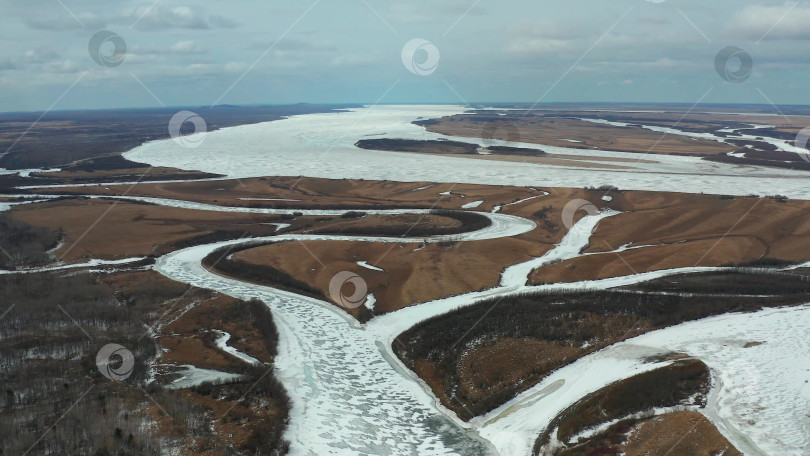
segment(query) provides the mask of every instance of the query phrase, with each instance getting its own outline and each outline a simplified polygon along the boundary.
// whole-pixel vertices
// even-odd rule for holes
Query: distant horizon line
[[[168,111],[193,108],[197,109],[248,108],[300,106],[323,106],[344,107],[367,106],[421,106],[464,106],[474,109],[478,107],[501,107],[516,106],[520,107],[533,105],[532,110],[540,110],[544,106],[557,106],[561,105],[580,106],[666,106],[691,107],[696,108],[700,106],[731,107],[751,107],[766,108],[779,114],[779,107],[792,108],[810,108],[810,104],[779,104],[757,103],[700,103],[696,104],[684,102],[633,102],[611,101],[589,102],[578,101],[564,102],[549,102],[537,103],[530,101],[520,101],[516,102],[478,102],[466,103],[440,102],[388,102],[384,103],[364,102],[301,102],[279,103],[241,104],[224,103],[213,106],[202,104],[194,104],[167,106],[154,106],[132,107],[59,109],[45,110],[32,110],[0,111],[0,115],[13,114],[29,114],[114,111]]]

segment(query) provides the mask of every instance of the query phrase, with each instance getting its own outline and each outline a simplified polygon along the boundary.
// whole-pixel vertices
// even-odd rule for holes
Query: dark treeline
[[[206,383],[190,389],[195,393],[218,401],[230,402],[236,405],[224,415],[215,417],[223,424],[237,423],[248,435],[238,446],[239,454],[272,455],[285,455],[289,450],[289,443],[282,436],[288,424],[291,401],[286,390],[274,375],[268,375],[268,371],[273,369],[272,363],[268,365],[243,365],[240,371],[242,378],[236,382],[223,384]],[[268,354],[274,358],[278,352],[279,334],[269,307],[263,302],[256,298],[229,309],[239,313],[231,318],[223,314],[223,318],[232,321],[248,320],[261,336]],[[270,411],[257,416],[255,410]]]
[[[664,408],[682,406],[704,406],[710,387],[710,373],[708,368],[703,362],[696,360],[683,360],[609,385],[581,399],[563,411],[552,420],[536,441],[534,448],[535,454],[540,454],[542,447],[548,443],[552,433],[556,430],[556,437],[562,444],[575,443],[569,440],[583,431],[614,420],[649,411],[654,408]],[[590,448],[584,454],[611,454],[598,452],[598,448]],[[597,438],[593,444],[598,447],[602,442]]]
[[[148,373],[147,362],[155,356],[155,344],[149,337],[140,337],[147,331],[139,317],[138,308],[148,308],[166,298],[159,289],[132,292],[130,303],[119,302],[108,287],[88,275],[57,277],[47,274],[18,274],[0,277],[1,308],[8,313],[0,321],[0,382],[3,386],[3,399],[0,403],[0,426],[5,436],[0,441],[0,454],[22,454],[30,448],[34,454],[119,455],[159,455],[161,450],[158,440],[144,425],[146,418],[135,416],[143,398],[130,384],[114,382],[104,378],[97,368],[95,358],[100,348],[109,343],[125,345],[134,354],[135,366],[128,382],[142,381]],[[48,433],[49,428],[68,410],[67,415]]]
[[[757,311],[764,307],[798,304],[807,301],[802,294],[764,298],[748,298],[731,295],[727,297],[659,294],[647,294],[619,290],[582,292],[574,290],[569,292],[545,293],[536,292],[499,299],[488,300],[428,320],[401,334],[393,348],[406,365],[413,370],[418,362],[425,361],[437,367],[443,390],[436,393],[441,397],[454,397],[455,401],[444,403],[465,419],[488,412],[539,381],[553,371],[585,355],[617,342],[653,330],[707,317],[733,312]],[[462,386],[464,379],[459,377],[459,363],[466,351],[481,343],[495,344],[503,338],[540,340],[567,350],[576,350],[579,355],[553,359],[534,369],[520,382],[504,384],[497,379],[477,387],[487,393],[480,397],[469,397]],[[771,276],[761,276],[760,280],[769,281]]]
[[[475,144],[456,141],[444,140],[418,140],[386,138],[379,139],[366,139],[358,141],[354,146],[364,149],[400,152],[425,153],[448,154],[477,155],[479,146]]]
[[[0,167],[11,169],[37,168],[61,166],[78,160],[99,158],[121,153],[140,145],[146,141],[169,138],[168,125],[177,108],[151,108],[81,111],[50,111],[40,120],[36,130],[15,143],[31,124],[38,121],[40,113],[32,112],[0,114],[0,129],[7,131],[7,138],[0,140],[0,148],[6,150],[15,142],[9,153],[0,158]],[[290,115],[332,111],[339,106],[298,104],[285,106],[224,106],[193,108],[206,122],[208,131],[239,125],[278,120]],[[190,133],[190,127],[184,126],[182,133]]]
[[[457,226],[431,226],[429,219],[426,223],[413,224],[405,224],[398,226],[367,226],[325,227],[311,232],[317,234],[325,234],[398,237],[417,237],[440,236],[474,232],[489,227],[492,222],[488,217],[479,213],[468,211],[438,210],[430,210],[430,215],[449,218],[461,223]]]
[[[799,294],[810,295],[810,277],[786,272],[772,272],[765,274],[761,271],[741,269],[736,271],[680,275],[657,279],[626,288],[636,290],[654,292],[670,292],[704,294],[761,295],[792,295]]]
[[[205,267],[235,278],[259,284],[270,286],[324,300],[328,300],[321,291],[300,280],[296,279],[285,272],[268,265],[261,265],[248,263],[228,258],[235,253],[271,243],[249,243],[236,246],[225,246],[214,251],[204,258],[202,263]]]
[[[508,155],[525,156],[534,157],[545,156],[548,154],[544,151],[539,149],[525,148],[520,147],[498,146],[490,146],[485,149],[489,152],[498,155]]]
[[[753,153],[748,151],[748,148],[740,151],[747,154],[743,157],[738,157],[725,154],[714,155],[703,157],[704,160],[732,164],[740,164],[802,170],[810,170],[810,163],[803,160],[795,153],[790,161],[785,161],[778,158],[782,155],[777,152],[761,152]]]
[[[54,232],[47,228],[32,226],[12,218],[6,214],[0,214],[0,268],[14,268],[24,266],[39,266],[51,262],[51,258],[47,251],[57,246],[62,234],[61,232]]]
[[[133,274],[128,286],[115,293],[106,283],[91,275],[56,276],[51,274],[20,274],[0,276],[0,313],[6,313],[0,320],[0,381],[3,386],[0,399],[0,454],[60,454],[101,456],[160,455],[179,448],[182,454],[261,455],[285,455],[289,445],[282,437],[289,420],[290,400],[284,388],[272,374],[273,363],[257,366],[239,365],[240,380],[223,386],[203,385],[188,391],[163,389],[158,382],[144,383],[150,374],[149,367],[157,355],[155,335],[146,325],[164,316],[163,307],[182,296],[190,302],[211,297],[209,292],[191,289],[180,283],[150,280],[145,272]],[[236,301],[223,318],[241,319],[253,327],[271,356],[277,355],[278,334],[269,308],[260,301],[244,302]],[[105,379],[96,364],[97,352],[108,343],[121,344],[134,354],[135,364],[130,377],[121,382]],[[235,404],[220,423],[237,423],[246,437],[235,448],[212,429],[212,421],[221,417],[207,404],[225,401]],[[157,415],[149,414],[150,407]]]
[[[226,241],[234,240],[246,237],[247,233],[241,230],[218,230],[213,232],[201,234],[193,237],[177,241],[171,244],[171,250],[179,250],[200,245],[203,245]]]

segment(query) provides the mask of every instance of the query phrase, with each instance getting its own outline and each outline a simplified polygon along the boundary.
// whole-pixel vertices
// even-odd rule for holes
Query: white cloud
[[[574,45],[570,41],[555,39],[530,39],[528,40],[514,41],[506,47],[506,52],[514,54],[522,54],[539,55],[556,53],[573,49]]]
[[[752,5],[744,8],[732,16],[729,22],[728,30],[732,35],[746,39],[758,40],[764,37],[771,40],[777,39],[810,40],[810,5],[805,6],[799,5],[795,2],[786,2],[780,5]]]
[[[69,14],[62,14],[47,18],[38,17],[25,19],[23,23],[34,29],[46,31],[92,30],[96,30],[104,28],[107,24],[108,20],[95,13],[88,12],[79,13],[74,17]]]
[[[60,58],[60,54],[56,50],[46,47],[40,47],[40,48],[29,50],[24,53],[22,59],[24,62],[38,64],[52,62]]]
[[[66,61],[51,63],[44,66],[45,71],[52,73],[58,73],[62,74],[77,73],[79,70],[79,65],[75,62],[67,60]]]
[[[176,6],[172,7],[144,5],[135,9],[129,18],[132,23],[137,19],[136,29],[151,31],[174,29],[197,29],[230,28],[237,27],[237,23],[220,15],[208,15],[204,8],[193,6]]]
[[[198,75],[216,75],[240,73],[244,72],[249,68],[247,64],[240,62],[230,62],[226,64],[204,63],[197,63],[186,66],[185,72],[188,73]]]
[[[180,41],[173,44],[169,47],[169,51],[173,53],[180,54],[201,54],[207,51],[200,46],[194,41],[190,40],[186,40],[184,41]]]

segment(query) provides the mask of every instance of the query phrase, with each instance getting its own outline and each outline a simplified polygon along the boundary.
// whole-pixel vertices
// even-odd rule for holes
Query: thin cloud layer
[[[404,102],[469,103],[479,101],[609,101],[694,103],[709,91],[703,102],[808,103],[804,89],[810,64],[805,59],[805,46],[810,34],[810,6],[781,0],[670,0],[660,3],[638,0],[578,0],[554,4],[524,0],[505,0],[499,3],[471,0],[397,2],[392,0],[282,2],[187,0],[138,1],[68,0],[4,0],[4,13],[0,20],[0,105],[5,110],[34,110],[47,108],[75,82],[76,86],[61,98],[57,108],[100,108],[156,105],[156,98],[166,105],[203,105],[216,102],[235,104],[317,102],[345,103]],[[713,60],[720,50],[732,44],[750,53],[755,64],[747,84],[730,84],[718,77]],[[126,43],[125,60],[115,67],[100,66],[87,52],[91,36],[107,29]],[[440,61],[427,75],[419,75],[403,65],[402,48],[416,37],[430,43],[439,51]],[[106,41],[98,53],[112,52],[112,42]],[[421,47],[413,58],[416,63],[427,57]]]

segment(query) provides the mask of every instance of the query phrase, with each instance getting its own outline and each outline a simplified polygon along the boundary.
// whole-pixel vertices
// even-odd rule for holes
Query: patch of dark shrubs
[[[459,222],[460,226],[426,226],[422,224],[375,226],[365,226],[327,227],[314,231],[314,233],[323,234],[356,235],[402,237],[415,237],[444,236],[478,231],[490,226],[492,222],[489,217],[476,212],[435,209],[428,213],[434,216],[450,218]]]
[[[326,300],[324,294],[319,290],[302,281],[295,278],[286,273],[268,265],[252,264],[228,258],[238,252],[264,245],[268,245],[270,243],[250,242],[236,246],[226,246],[215,250],[203,259],[202,263],[205,267],[239,279],[259,284],[266,285],[320,299]]]
[[[547,152],[540,149],[524,148],[520,147],[498,146],[490,146],[486,148],[490,153],[498,155],[511,155],[520,156],[539,157],[548,155]]]
[[[611,421],[646,412],[656,408],[667,408],[683,406],[693,406],[704,407],[710,388],[710,371],[704,363],[698,360],[681,360],[669,365],[613,383],[581,399],[557,415],[535,442],[534,454],[539,455],[543,446],[548,444],[553,432],[557,430],[557,438],[564,446],[573,437],[586,430]],[[586,443],[585,454],[602,454],[587,452],[603,445],[604,436],[599,436]],[[557,449],[554,454],[564,453],[565,447]],[[614,445],[621,442],[620,438],[610,442]]]
[[[14,268],[24,266],[40,266],[51,262],[51,258],[47,251],[56,247],[63,234],[60,229],[57,233],[45,227],[36,227],[15,219],[6,214],[0,214],[0,247],[3,252],[0,256],[0,268]]]
[[[366,139],[358,141],[354,146],[364,149],[400,152],[425,153],[477,155],[479,146],[475,144],[456,141],[444,140],[419,140],[386,138],[379,139]]]
[[[665,277],[629,287],[629,289],[647,292],[658,292],[698,294],[726,294],[730,296],[761,296],[774,295],[789,296],[805,294],[810,294],[810,278],[803,275],[775,270],[765,271],[761,268],[777,266],[782,267],[790,264],[781,260],[761,259],[743,266],[739,265],[730,265],[726,267],[740,267],[736,270],[717,272],[710,272],[698,275],[690,274]]]
[[[285,455],[289,450],[289,442],[284,439],[283,434],[289,422],[289,413],[291,409],[291,401],[285,388],[274,375],[266,373],[273,366],[262,365],[245,367],[239,380],[225,384],[205,383],[192,388],[195,393],[221,400],[235,402],[250,409],[262,409],[269,402],[276,413],[269,416],[263,415],[260,421],[253,419],[248,427],[250,431],[246,439],[241,442],[237,449],[252,454]],[[273,357],[277,356],[279,335],[270,308],[262,301],[255,298],[243,304],[253,325],[262,335],[267,352]],[[235,407],[219,419],[224,423],[231,422],[242,422],[256,417],[249,415],[243,416],[239,409]]]
[[[602,185],[598,187],[586,186],[583,190],[589,191],[612,192],[623,192],[618,187],[611,185]]]
[[[413,371],[418,361],[425,360],[437,367],[447,397],[454,397],[463,407],[456,403],[444,404],[453,409],[463,420],[485,413],[499,406],[557,369],[576,360],[576,356],[548,363],[541,369],[535,371],[518,384],[501,385],[488,396],[474,400],[466,397],[463,390],[457,388],[459,381],[457,370],[462,356],[476,341],[527,338],[581,350],[581,356],[625,339],[650,331],[725,313],[756,311],[763,308],[799,304],[807,300],[802,293],[770,297],[730,296],[644,293],[631,290],[590,291],[572,290],[565,292],[533,292],[485,301],[424,321],[400,335],[393,348],[400,359]],[[767,282],[772,278],[764,275],[760,280]],[[497,312],[489,311],[497,306]]]

